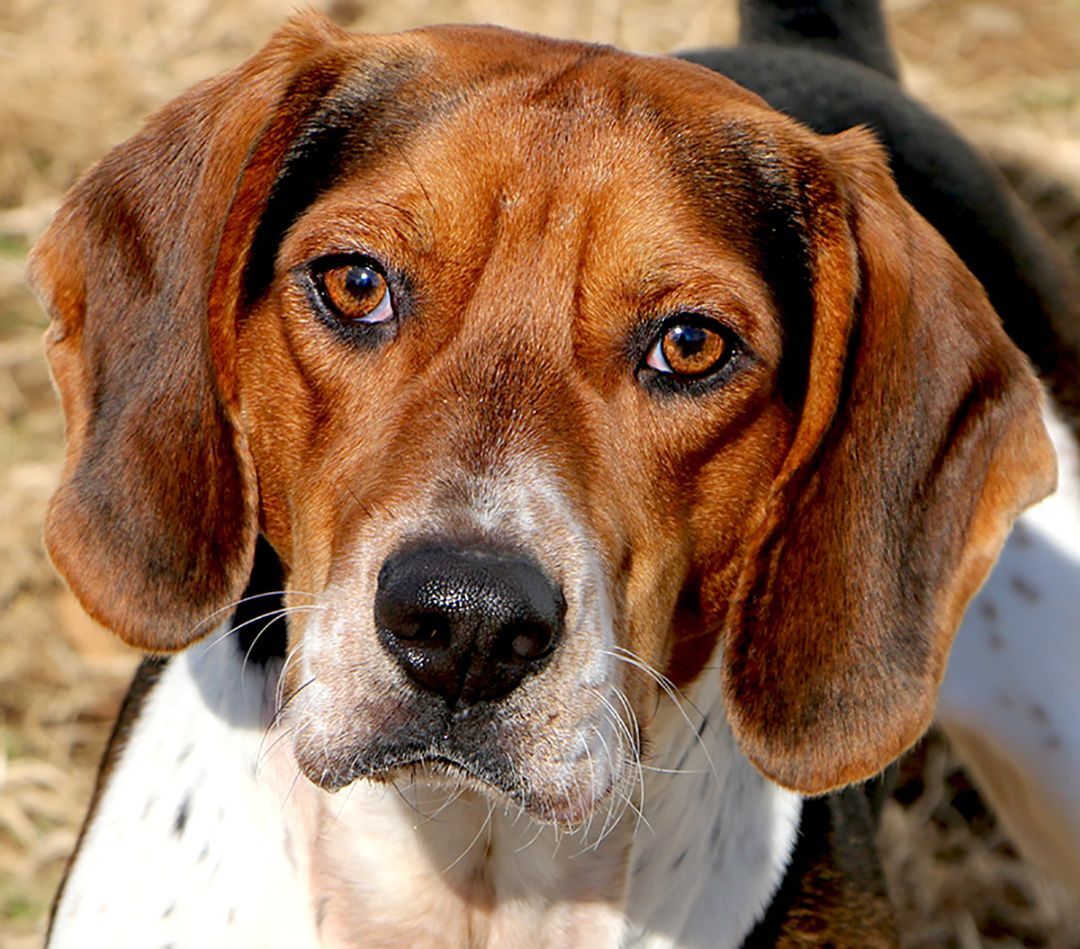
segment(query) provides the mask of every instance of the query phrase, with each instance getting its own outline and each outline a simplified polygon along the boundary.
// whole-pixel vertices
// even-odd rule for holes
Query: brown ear
[[[969,600],[985,578],[1016,514],[1054,488],[1054,455],[1041,421],[1041,392],[1023,356],[1007,339],[981,288],[935,231],[900,198],[879,150],[865,132],[839,135],[826,146],[835,192],[808,210],[814,286],[814,313],[807,382],[799,424],[742,576],[726,641],[725,686],[732,726],[743,750],[764,773],[781,784],[806,793],[818,793],[873,775],[916,740],[930,721],[952,638]]]
[[[299,127],[292,114],[306,109],[337,77],[328,47],[342,36],[326,22],[305,16],[279,32],[261,52],[236,70],[196,87],[154,116],[143,131],[108,155],[75,186],[31,256],[30,276],[52,317],[47,350],[66,416],[67,452],[62,478],[48,512],[44,538],[52,559],[89,613],[133,645],[154,650],[176,650],[209,630],[209,615],[240,595],[250,569],[256,534],[257,491],[236,407],[232,344],[238,281],[256,223],[289,140],[280,130]]]

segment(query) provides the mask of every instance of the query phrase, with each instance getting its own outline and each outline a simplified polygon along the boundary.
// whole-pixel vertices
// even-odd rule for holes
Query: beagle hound
[[[118,726],[89,821],[54,915],[51,945],[615,945],[891,944],[895,937],[876,868],[852,842],[868,830],[867,801],[853,791],[803,802],[876,774],[928,726],[954,632],[1019,512],[1053,490],[1055,465],[1037,382],[977,283],[943,239],[900,197],[881,148],[864,130],[819,136],[717,73],[693,64],[481,27],[438,27],[390,36],[352,36],[313,16],[299,16],[248,62],[175,100],[77,184],[33,254],[32,276],[52,314],[48,353],[67,419],[68,459],[45,526],[50,555],[88,611],[131,644],[172,658],[145,662]]]

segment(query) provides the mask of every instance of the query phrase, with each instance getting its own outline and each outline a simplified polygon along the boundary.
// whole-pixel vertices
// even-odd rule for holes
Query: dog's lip
[[[441,748],[419,748],[414,746],[396,750],[385,750],[373,758],[356,757],[347,771],[320,771],[320,781],[310,774],[311,779],[325,790],[338,791],[359,780],[368,780],[391,783],[403,776],[430,778],[465,778],[484,788],[516,801],[522,796],[507,775],[496,775],[468,756],[458,755]]]
[[[616,781],[612,781],[591,800],[556,801],[544,799],[528,792],[516,775],[491,773],[475,762],[442,749],[422,749],[413,747],[382,756],[375,764],[367,766],[361,761],[355,762],[351,773],[332,776],[322,786],[324,790],[339,791],[360,780],[391,784],[403,778],[437,784],[444,780],[456,790],[463,787],[522,809],[544,823],[554,821],[567,826],[583,823],[602,807],[614,791]]]
[[[382,766],[371,772],[369,776],[376,777],[407,769],[423,768],[427,766],[439,766],[454,771],[459,771],[482,780],[481,776],[476,773],[476,769],[466,761],[441,752],[422,751],[406,755]]]

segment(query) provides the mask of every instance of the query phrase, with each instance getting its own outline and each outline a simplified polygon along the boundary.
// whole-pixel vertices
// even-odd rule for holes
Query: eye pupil
[[[669,345],[674,346],[683,358],[690,359],[700,354],[705,348],[709,339],[709,334],[702,327],[680,325],[673,328],[668,335]]]
[[[374,290],[379,281],[379,276],[368,266],[353,266],[348,268],[344,283],[346,291],[359,298],[364,298]]]
[[[367,266],[356,265],[347,267],[341,282],[342,288],[352,299],[351,306],[345,307],[347,315],[354,315],[362,311],[361,316],[374,309],[381,299],[386,290],[385,282],[379,273]]]

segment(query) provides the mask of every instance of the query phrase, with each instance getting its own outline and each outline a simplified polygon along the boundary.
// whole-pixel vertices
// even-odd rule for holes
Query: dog
[[[33,252],[31,275],[51,314],[48,354],[67,420],[68,459],[45,526],[49,554],[90,614],[153,657],[142,665],[115,731],[84,832],[54,913],[50,944],[299,945],[892,945],[896,935],[871,847],[868,801],[848,786],[877,774],[927,728],[954,632],[1020,512],[1053,491],[1057,469],[1038,382],[973,276],[939,234],[898,193],[882,147],[862,129],[819,135],[702,65],[480,27],[440,27],[387,37],[352,36],[309,14],[293,20],[247,63],[175,100],[80,181]]]

